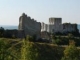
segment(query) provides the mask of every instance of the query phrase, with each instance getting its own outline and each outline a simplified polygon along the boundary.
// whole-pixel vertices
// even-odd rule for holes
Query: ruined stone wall
[[[58,25],[62,24],[62,18],[58,18],[53,17],[49,18],[49,24],[52,25]]]
[[[53,18],[49,18],[49,32],[55,32],[53,33],[57,32],[61,32],[62,30],[62,18],[58,18],[52,17]]]
[[[65,23],[63,25],[63,32],[76,32],[77,28],[77,24]]]
[[[41,25],[41,31],[48,31],[48,24],[46,24],[42,22]]]
[[[36,21],[37,20],[32,19],[24,13],[23,13],[21,17],[20,15],[19,22],[19,30],[24,30],[26,36],[27,35],[35,35],[40,36],[41,28],[41,23]]]
[[[77,32],[78,31],[77,24],[65,23],[62,24],[62,18],[49,18],[49,24],[47,24],[47,27],[45,27],[46,25],[45,23],[42,23],[41,26],[43,28],[41,30],[43,32],[43,31],[46,31],[50,33],[56,33],[56,32],[60,32],[60,33],[66,33],[66,32]],[[46,29],[47,28],[47,29]]]

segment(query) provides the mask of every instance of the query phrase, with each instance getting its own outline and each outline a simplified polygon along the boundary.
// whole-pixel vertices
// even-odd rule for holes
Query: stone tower
[[[53,33],[54,32],[61,32],[62,30],[62,25],[61,27],[62,22],[62,18],[56,18],[53,17],[49,18],[49,32]]]
[[[62,18],[49,18],[49,24],[51,25],[55,25],[62,24]]]

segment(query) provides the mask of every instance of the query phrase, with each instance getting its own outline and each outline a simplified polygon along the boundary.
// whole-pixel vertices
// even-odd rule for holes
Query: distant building
[[[42,26],[41,31],[43,31],[41,32],[46,31],[50,33],[55,33],[60,32],[61,33],[72,32],[76,32],[78,28],[77,29],[77,24],[65,23],[62,24],[62,18],[56,18],[52,17],[54,18],[49,18],[49,24],[41,23],[41,28]]]
[[[23,13],[21,17],[20,15],[19,21],[19,25],[18,30],[23,30],[26,37],[28,35],[34,36],[32,35],[37,35],[39,37],[40,36],[41,28],[41,23],[40,22],[36,22],[36,20],[32,19],[24,13]]]

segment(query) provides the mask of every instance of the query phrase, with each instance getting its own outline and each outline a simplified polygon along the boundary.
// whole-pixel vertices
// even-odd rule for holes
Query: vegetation
[[[2,38],[0,40],[0,60],[17,60],[18,56],[16,55],[18,55],[18,51],[20,50],[16,49],[17,47],[18,46],[14,47],[15,45],[18,41],[15,41],[8,39],[9,40]],[[15,43],[15,44],[14,45],[14,43]]]
[[[1,37],[6,38],[17,38],[18,31],[16,29],[10,30],[6,30],[2,27],[0,27],[0,38],[3,38]]]
[[[75,45],[74,42],[71,42],[69,46],[64,50],[64,57],[62,57],[62,60],[80,60],[80,59],[79,56],[80,58],[79,53],[80,55],[79,51]]]
[[[66,36],[56,35],[52,35],[51,37],[53,45],[54,43],[58,45],[69,45],[69,40],[73,40],[74,41],[76,46],[80,46],[80,37],[77,37],[70,33]]]
[[[13,39],[10,39],[0,38],[0,60],[55,60],[53,59],[58,60],[60,60],[63,55],[63,51],[64,49],[60,47],[50,44],[44,43],[39,43],[35,42],[37,43],[31,42],[27,41],[29,40],[25,40],[15,39],[17,40]]]
[[[4,28],[2,27],[0,27],[0,37],[3,37],[4,33]]]
[[[53,35],[51,35],[52,42],[53,42],[52,44],[44,42],[44,43],[39,42],[43,40],[39,39],[41,40],[37,42],[36,40],[36,36],[31,37],[33,36],[26,36],[26,38],[21,40],[22,39],[16,39],[14,35],[13,35],[12,39],[6,38],[0,38],[0,60],[79,60],[80,58],[79,59],[80,55],[80,49],[76,49],[78,48],[75,46],[80,46],[80,38],[76,37],[73,36],[75,35],[69,34],[67,35],[69,36],[63,36],[57,35],[59,36]],[[2,31],[1,33],[1,37],[4,33],[2,32],[5,30],[0,30]],[[63,45],[68,45],[65,47],[61,45]],[[75,45],[74,43],[75,41]]]
[[[19,39],[14,40],[16,39],[14,39],[0,38],[0,60],[62,60],[60,59],[64,60],[63,59],[65,60],[66,57],[70,57],[70,59],[73,58],[74,59],[78,59],[80,57],[80,53],[79,49],[77,49],[75,45],[72,45],[68,46],[65,50],[65,47],[58,46],[53,44],[44,43],[34,42],[29,42],[32,40],[29,40],[33,38],[29,36],[27,36],[26,39],[21,40]]]

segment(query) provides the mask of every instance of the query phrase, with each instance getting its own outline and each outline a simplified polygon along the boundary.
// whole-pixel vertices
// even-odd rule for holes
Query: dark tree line
[[[6,30],[2,27],[0,27],[0,38],[17,38],[17,35],[18,31],[16,30]]]

